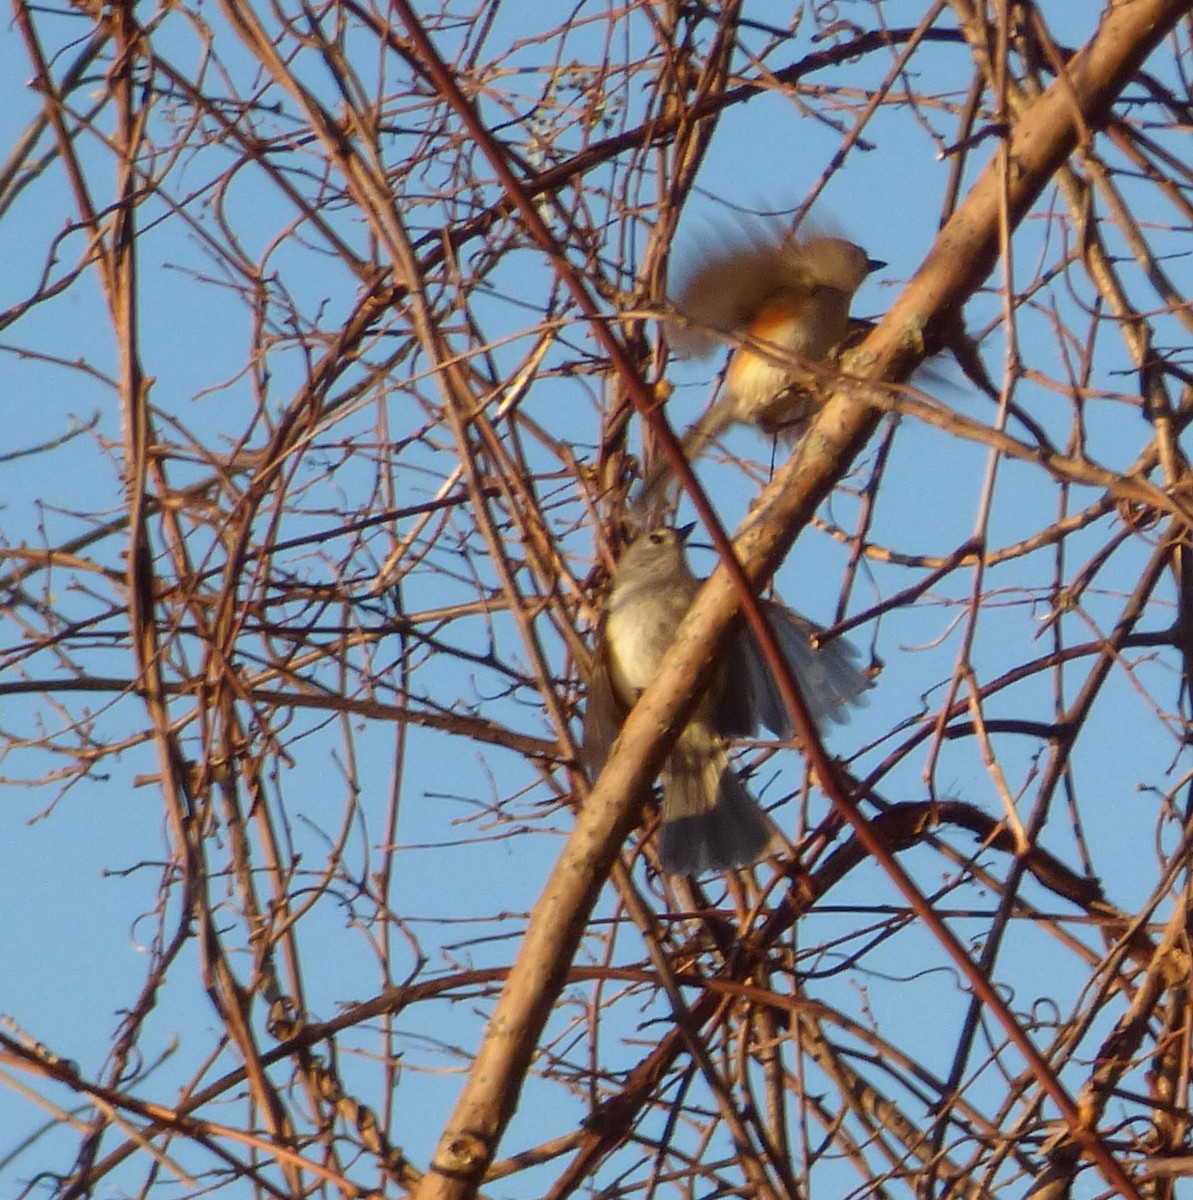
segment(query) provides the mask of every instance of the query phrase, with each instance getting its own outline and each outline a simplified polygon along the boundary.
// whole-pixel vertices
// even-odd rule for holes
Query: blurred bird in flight
[[[755,425],[768,435],[795,441],[817,408],[816,367],[832,361],[850,333],[850,307],[855,293],[870,273],[886,265],[842,237],[816,236],[803,241],[775,234],[731,242],[706,257],[680,284],[673,307],[683,321],[672,333],[672,344],[681,355],[705,357],[727,340],[737,344],[726,371],[722,396],[685,434],[680,445],[689,461],[694,461],[733,424]],[[647,475],[634,506],[641,512],[653,507],[664,498],[672,476],[669,463],[658,458]]]

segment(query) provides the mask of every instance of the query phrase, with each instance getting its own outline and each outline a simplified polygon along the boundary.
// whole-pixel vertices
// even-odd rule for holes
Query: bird
[[[756,735],[762,725],[781,738],[791,738],[794,729],[786,704],[754,634],[744,626],[732,636],[708,686],[672,748],[662,769],[662,821],[657,851],[660,867],[670,875],[697,875],[749,866],[763,856],[776,832],[774,824],[729,765],[728,740]],[[630,708],[653,678],[683,618],[704,581],[690,570],[685,545],[694,525],[656,528],[642,533],[630,543],[614,571],[599,630],[584,719],[581,761],[594,782]],[[761,604],[815,722],[848,722],[850,705],[861,704],[872,682],[858,664],[859,652],[842,638],[814,648],[812,640],[824,630],[777,601],[762,600]]]
[[[680,445],[688,461],[694,461],[733,424],[755,425],[768,435],[795,442],[817,407],[815,366],[831,362],[851,332],[850,308],[854,295],[869,274],[886,266],[852,242],[836,236],[813,236],[803,241],[773,233],[726,241],[721,250],[707,256],[681,284],[673,307],[681,320],[671,336],[672,345],[681,356],[706,357],[728,338],[737,343],[726,371],[722,396],[685,434]],[[670,463],[658,458],[646,475],[634,506],[640,513],[654,507],[665,495],[671,480]]]

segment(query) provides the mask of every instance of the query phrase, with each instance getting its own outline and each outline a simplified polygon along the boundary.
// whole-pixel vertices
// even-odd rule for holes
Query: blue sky
[[[35,605],[4,620],[5,678],[50,681],[47,692],[2,696],[0,867],[2,1010],[90,1078],[101,1078],[114,1032],[145,978],[152,938],[180,921],[178,889],[155,911],[170,843],[142,701],[110,690],[54,692],[77,672],[126,680],[133,669],[121,622],[124,538],[113,533],[78,549],[82,561],[29,577],[30,593],[86,628],[71,632],[72,663],[49,646],[26,658]],[[352,889],[382,861],[389,805],[400,807],[388,979],[416,969],[503,967],[572,822],[559,788],[524,757],[472,740],[411,727],[399,770],[395,722],[297,707],[259,738],[267,799],[297,860],[292,893],[313,903],[301,921],[310,1017],[325,1020],[384,986],[376,911]],[[251,562],[242,585],[278,622],[317,619],[314,642],[330,642],[342,620],[364,622],[347,682],[327,662],[295,668],[300,683],[394,704],[398,638],[376,636],[386,605],[318,608],[302,591],[335,584],[350,601],[368,598],[380,565],[407,536],[414,546],[400,561],[402,607],[458,654],[417,653],[412,692],[441,711],[482,715],[537,739],[554,736],[540,697],[508,680],[530,660],[463,509],[423,526],[414,514],[358,535],[351,521],[432,501],[455,464],[451,438],[427,413],[438,396],[419,356],[371,376],[405,332],[400,319],[381,322],[288,470],[285,510],[263,506],[254,531],[261,540],[322,539],[276,555],[259,590]],[[142,210],[140,336],[162,440],[227,455],[242,437],[259,449],[360,297],[360,284],[262,172],[223,179],[232,157],[211,130],[169,169],[168,190],[187,216],[151,200]],[[94,268],[58,296],[18,316],[0,337],[0,390],[13,414],[0,445],[5,457],[55,439],[96,417],[95,427],[51,452],[5,460],[4,544],[59,545],[119,518],[123,504],[117,352]],[[1177,729],[1179,662],[1171,649],[1131,652],[1092,712],[1071,775],[1085,838],[1110,901],[1132,912],[1155,888],[1161,799],[1186,769]],[[947,1071],[967,993],[914,924],[843,966],[897,894],[873,867],[853,873],[798,933],[801,947],[833,934],[843,941],[811,964],[813,990],[942,1074]],[[879,315],[932,247],[948,173],[925,124],[947,139],[954,119],[933,103],[918,118],[891,103],[864,131],[874,149],[851,153],[812,211],[889,263],[859,293],[856,311]],[[672,247],[679,262],[740,208],[790,211],[810,192],[841,140],[784,95],[770,95],[726,112]],[[870,703],[829,746],[865,776],[941,701],[969,614],[970,573],[960,570],[919,600],[858,627],[850,637],[883,664]],[[867,537],[894,555],[942,557],[975,531],[989,456],[985,449],[906,419],[897,431]],[[1067,540],[1063,562],[1049,546],[989,569],[971,663],[982,683],[1049,649],[1049,594],[1055,574],[1071,580],[1120,527],[1110,515]],[[399,1015],[395,1137],[422,1164],[445,1120],[483,1026],[484,1004],[471,999],[418,1006]],[[437,297],[465,296],[500,377],[522,362],[559,292],[538,250],[519,248],[473,293],[457,281],[482,272],[483,241],[462,248],[458,275],[436,275]],[[193,1074],[205,1081],[238,1065],[231,1050],[203,1068],[220,1036],[193,942],[173,967],[142,1039],[143,1056],[171,1055],[135,1092],[171,1104]],[[571,311],[521,410],[589,462],[609,395],[589,330]],[[1076,405],[1046,381],[1061,376],[1053,318],[1082,327],[1093,292],[1075,267],[1019,313],[1019,350],[1031,371],[1015,396],[1063,447]],[[873,446],[777,575],[779,595],[825,623],[835,612]],[[46,247],[76,215],[62,170],[54,164],[0,214],[0,311],[25,301],[46,265]],[[997,973],[1017,1012],[1080,1002],[1090,967],[1030,921],[1013,924]],[[1126,395],[1086,402],[1089,457],[1125,468],[1150,438],[1115,330],[1102,324],[1093,354],[1092,385]],[[449,175],[402,173],[427,117],[360,34],[358,70],[380,90],[392,89],[394,188],[416,233],[468,214],[433,199]],[[660,1009],[587,985],[570,992],[550,1028],[579,1064],[586,1061],[585,1023],[599,1008],[609,1068],[632,1066],[656,1036]],[[999,814],[1001,802],[974,738],[954,739],[930,763],[921,747],[882,776],[886,800],[923,800],[929,788]],[[1037,467],[1002,462],[993,495],[989,547],[1009,546],[1099,498],[1089,487],[1064,495]],[[580,490],[548,449],[521,430],[517,447],[539,476],[548,532],[576,580],[587,577],[599,543]],[[522,13],[505,6],[491,32],[493,114],[525,113],[552,60]],[[1066,644],[1108,633],[1160,535],[1144,526],[1124,541],[1064,623]],[[588,1097],[532,1080],[500,1155],[574,1128]],[[1048,721],[1085,678],[1081,661],[1059,677],[1042,671],[988,700],[986,718]],[[10,148],[38,110],[18,29],[7,26],[1,43],[0,135]],[[1016,236],[1016,285],[1056,258],[1063,205],[1049,192]],[[1038,739],[1003,733],[993,738],[1006,785],[1027,813],[1046,749]],[[381,1107],[380,1039],[367,1030],[343,1036],[338,1067],[354,1094]],[[0,1167],[9,1194],[39,1171],[67,1170],[80,1135],[60,1129]],[[972,67],[962,48],[932,47],[916,60],[915,85],[956,104]],[[721,362],[668,362],[677,429],[702,411]],[[859,613],[921,578],[921,567],[867,560],[847,604]],[[742,518],[756,489],[720,454],[700,467],[726,524]],[[268,285],[261,333],[242,276],[204,240],[223,224]],[[1150,188],[1138,183],[1138,213],[1158,247],[1185,255],[1188,236]],[[197,73],[204,61],[195,32],[174,12],[154,35],[156,52]],[[991,407],[947,364],[923,387],[970,417],[990,421]],[[29,1135],[47,1115],[7,1080],[0,1088],[0,1128]],[[800,758],[785,752],[752,778],[766,801],[800,791]],[[1093,30],[1096,7],[1045,5],[1054,37],[1077,45]],[[197,569],[219,571],[227,548],[219,524],[195,518],[190,543]],[[217,54],[244,94],[256,86],[246,54],[211,11]],[[596,13],[584,12],[558,61],[591,61],[605,46]],[[998,896],[967,885],[956,932],[980,940]],[[100,205],[112,201],[112,161],[96,138],[82,137],[81,154]],[[923,848],[907,858],[924,891],[952,884],[958,866]],[[582,954],[595,962],[640,959],[638,935],[625,931],[607,948],[599,924]],[[603,225],[602,255],[646,242],[651,209],[635,221]],[[349,207],[330,202],[319,212],[364,257],[370,238]],[[283,159],[300,187],[319,195],[320,155],[309,142]],[[84,21],[40,16],[41,35],[69,60]],[[68,748],[125,741],[67,788]],[[1079,862],[1070,817],[1057,812],[1041,842],[1075,867]],[[488,1190],[492,1196],[531,1196],[556,1176],[554,1163]],[[299,55],[297,71],[333,110],[339,99],[315,55]],[[815,792],[775,811],[788,832],[826,811]],[[212,476],[211,460],[179,454],[168,466],[176,487]],[[535,626],[561,680],[571,665],[550,613]],[[766,466],[770,450],[751,430],[734,430],[724,448]],[[1174,618],[1172,586],[1162,583],[1142,627],[1161,630]],[[50,275],[66,273],[86,250],[79,231],[62,236]],[[831,81],[873,86],[890,66],[877,55]],[[815,1180],[839,1196],[858,1183],[846,1166],[821,1166]],[[241,671],[286,643],[282,632],[242,645]],[[973,1085],[971,1102],[996,1108],[1002,1082],[994,1070]],[[113,1195],[135,1191],[147,1167],[135,1159],[112,1178]],[[774,69],[813,49],[810,24],[768,64]],[[161,103],[155,136],[185,128],[187,108]],[[171,669],[199,672],[203,646],[185,637]],[[968,306],[971,329],[999,316],[994,290]],[[235,888],[221,878],[211,892],[236,929]],[[919,19],[920,5],[883,5],[890,27]],[[1156,308],[1138,271],[1122,267],[1141,309]],[[997,330],[982,347],[997,380],[1005,346]],[[341,868],[324,888],[328,846],[343,837]],[[1188,259],[1174,256],[1168,269],[1188,294]],[[484,592],[491,612],[448,613]],[[1029,884],[1025,893],[1051,911],[1068,909]],[[261,129],[301,128],[262,109]],[[212,828],[212,862],[226,861],[226,840]],[[1159,320],[1160,337],[1178,345],[1182,330]],[[992,146],[974,151],[970,175],[987,162]],[[457,310],[451,336],[467,343]],[[66,1089],[43,1089],[69,1108]],[[518,237],[507,221],[494,239]]]

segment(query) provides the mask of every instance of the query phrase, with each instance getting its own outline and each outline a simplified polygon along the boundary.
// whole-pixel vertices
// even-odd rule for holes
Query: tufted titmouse
[[[739,342],[727,368],[722,397],[684,434],[682,449],[693,461],[732,424],[758,425],[766,434],[795,440],[815,410],[814,371],[800,369],[791,357],[816,365],[832,358],[850,332],[849,310],[854,295],[869,273],[887,264],[870,258],[854,243],[835,237],[814,237],[802,242],[771,236],[733,245],[703,262],[681,285],[674,308],[689,323],[676,329],[671,341],[680,354],[703,356],[711,353],[726,335]],[[670,478],[670,466],[660,459],[648,473],[636,504],[641,509],[662,498]]]
[[[744,627],[734,635],[708,687],[670,753],[662,771],[662,825],[658,850],[661,867],[670,874],[695,874],[750,865],[763,854],[774,833],[773,824],[730,767],[725,739],[754,736],[762,725],[784,739],[793,733],[790,715],[753,634]],[[595,780],[629,709],[654,676],[703,580],[692,575],[683,546],[693,526],[680,529],[658,528],[641,535],[628,547],[615,571],[598,640],[584,723],[583,759],[590,776]],[[820,628],[779,603],[761,602],[814,720],[848,721],[848,704],[864,702],[861,696],[872,683],[856,664],[858,651],[840,638],[816,650],[809,640]]]

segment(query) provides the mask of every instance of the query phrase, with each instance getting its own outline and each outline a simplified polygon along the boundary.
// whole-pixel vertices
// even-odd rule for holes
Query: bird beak
[[[871,258],[868,257],[866,261],[867,273],[871,273],[886,267],[888,264],[884,261]]]
[[[686,544],[688,538],[697,526],[698,522],[692,522],[688,524],[677,528],[675,532],[681,545]]]

